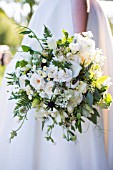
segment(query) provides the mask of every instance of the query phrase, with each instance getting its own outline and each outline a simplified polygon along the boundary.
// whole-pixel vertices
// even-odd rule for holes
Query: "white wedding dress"
[[[74,143],[65,141],[62,137],[62,131],[60,128],[56,127],[53,134],[56,142],[56,145],[46,141],[45,137],[44,139],[45,132],[41,130],[41,122],[34,119],[33,111],[29,113],[29,120],[24,124],[17,137],[10,143],[9,142],[10,133],[13,128],[13,130],[19,125],[14,118],[13,120],[13,115],[14,101],[9,101],[8,99],[11,94],[6,91],[12,91],[11,87],[6,86],[6,73],[3,80],[3,84],[1,88],[0,101],[0,170],[109,170],[106,157],[104,145],[104,133],[102,133],[93,125],[87,121],[83,126],[84,133],[82,135],[78,133],[78,141],[75,145]],[[57,38],[61,37],[62,35],[61,31],[64,27],[70,34],[74,34],[73,22],[72,17],[72,7],[71,0],[42,0],[37,10],[33,16],[30,23],[29,27],[34,30],[36,34],[40,37],[42,37],[43,29],[44,24],[50,29]],[[109,28],[107,24],[103,13],[96,1],[92,1],[91,5],[91,9],[89,14],[88,29],[93,31],[97,46],[101,46],[103,48],[108,44],[107,39],[110,39]],[[15,63],[21,54],[21,53],[17,53],[15,57],[8,66],[6,72],[13,72]],[[25,37],[22,44],[30,45],[34,46],[38,48],[37,44],[32,40],[26,37]],[[103,127],[103,120],[102,115],[99,121],[100,127]],[[110,50],[105,51],[110,58]],[[105,31],[104,36],[107,36],[107,38],[102,36],[104,35],[101,33]],[[101,26],[104,27],[102,32]],[[109,47],[106,48],[109,49]]]

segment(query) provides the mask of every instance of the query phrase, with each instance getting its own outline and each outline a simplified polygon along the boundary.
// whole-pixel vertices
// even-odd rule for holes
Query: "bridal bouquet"
[[[102,54],[101,50],[95,48],[95,43],[92,38],[93,36],[91,32],[84,32],[81,34],[74,34],[74,36],[70,36],[67,31],[63,30],[63,35],[62,39],[56,39],[45,25],[44,30],[43,38],[40,40],[32,30],[28,28],[24,31],[21,32],[21,34],[26,34],[29,38],[37,40],[37,48],[30,46],[22,45],[22,51],[19,59],[16,63],[14,72],[8,74],[8,85],[12,85],[15,89],[11,95],[10,100],[14,99],[16,102],[14,112],[14,117],[18,118],[20,125],[19,129],[11,131],[11,139],[17,136],[17,131],[21,128],[29,113],[28,111],[33,110],[33,112],[35,119],[41,119],[42,123],[42,130],[45,126],[46,123],[46,139],[54,142],[54,139],[52,137],[52,131],[56,125],[62,127],[63,131],[63,137],[68,141],[77,141],[76,131],[82,132],[82,125],[88,118],[92,123],[97,124],[97,118],[99,117],[99,113],[97,109],[99,107],[103,109],[108,109],[112,101],[111,94],[107,93],[108,89],[111,84],[109,76],[103,76],[102,67],[104,63],[105,58]]]

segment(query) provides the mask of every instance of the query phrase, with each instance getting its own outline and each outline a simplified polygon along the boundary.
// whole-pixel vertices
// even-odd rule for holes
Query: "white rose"
[[[56,39],[53,37],[48,37],[47,39],[47,43],[49,48],[55,50],[57,47]]]
[[[80,83],[78,87],[78,90],[82,93],[86,93],[87,89],[87,84],[85,82],[81,81],[80,82]]]
[[[39,91],[44,88],[44,81],[43,77],[42,77],[36,73],[32,74],[32,75],[30,79],[30,83],[32,86],[33,87],[38,91]]]
[[[68,106],[70,106],[70,105],[75,107],[82,102],[83,98],[82,92],[81,94],[80,92],[76,90],[76,92],[75,90],[72,94],[72,97],[69,101]]]
[[[73,54],[74,54],[80,50],[80,46],[79,43],[71,43],[70,42],[69,47],[71,50]]]
[[[72,64],[76,63],[80,64],[81,62],[81,58],[77,55],[70,55],[68,58],[69,62]]]
[[[72,71],[71,70],[66,68],[64,72],[64,70],[60,71],[59,75],[61,83],[62,82],[70,82],[72,78]],[[60,75],[60,73],[61,73],[61,74]]]

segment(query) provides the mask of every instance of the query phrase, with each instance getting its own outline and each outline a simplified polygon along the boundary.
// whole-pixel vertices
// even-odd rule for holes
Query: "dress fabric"
[[[45,137],[45,131],[42,132],[41,127],[41,122],[34,119],[34,111],[29,112],[29,119],[25,123],[15,139],[10,143],[9,142],[10,133],[12,129],[14,130],[18,125],[12,114],[14,108],[15,102],[8,100],[10,93],[13,89],[6,85],[6,78],[7,72],[13,72],[15,63],[21,55],[19,51],[14,58],[8,66],[5,73],[1,89],[0,100],[0,170],[109,170],[108,166],[108,162],[106,158],[104,142],[104,134],[91,123],[87,121],[83,126],[83,135],[77,133],[78,137],[78,141],[75,145],[74,143],[65,141],[62,137],[62,129],[58,127],[55,127],[53,134],[56,144],[52,144],[46,141]],[[33,16],[29,25],[30,28],[40,37],[42,37],[43,31],[43,25],[45,25],[51,30],[55,37],[59,38],[63,35],[61,31],[63,28],[68,31],[71,35],[74,34],[71,0],[42,0],[37,10]],[[103,48],[105,42],[105,51],[107,55],[109,53],[108,57],[112,57],[106,40],[110,39],[109,28],[103,13],[99,8],[100,12],[99,14],[98,10],[99,6],[96,2],[91,2],[91,9],[89,14],[88,29],[93,31],[94,35],[97,45]],[[38,49],[38,44],[34,41],[25,36],[22,44],[26,45],[30,45]],[[103,117],[101,113],[101,117],[98,123],[101,128],[103,128]],[[102,25],[103,23],[104,30],[101,29]],[[105,31],[104,35],[105,37],[101,33]],[[103,40],[101,38],[105,38]],[[6,92],[9,91],[9,93]]]

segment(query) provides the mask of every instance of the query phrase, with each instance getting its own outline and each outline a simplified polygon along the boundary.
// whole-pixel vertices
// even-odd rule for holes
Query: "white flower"
[[[73,54],[74,54],[80,50],[80,46],[79,43],[71,43],[70,42],[69,47],[71,50]]]
[[[33,65],[32,69],[34,73],[36,70],[36,65]]]
[[[87,60],[95,54],[95,41],[91,39],[87,38],[85,38],[80,42],[79,42],[81,46],[80,55],[84,57],[85,60]]]
[[[55,50],[57,47],[56,39],[53,37],[48,37],[47,39],[47,43],[49,48]]]
[[[48,75],[49,78],[53,78],[56,77],[58,70],[59,69],[55,66],[53,65],[49,65],[51,66],[47,67],[47,71]]]
[[[53,81],[50,81],[46,83],[45,86],[44,90],[46,94],[47,94],[50,99],[53,93],[52,90],[54,85]]]
[[[22,75],[19,79],[20,88],[25,90],[26,88],[25,84],[25,80],[28,80],[28,77],[26,75]]]
[[[83,97],[81,93],[77,91],[74,91],[74,95],[75,101],[77,105],[81,103],[83,99]]]
[[[28,96],[29,100],[32,100],[32,95],[30,95]]]
[[[37,73],[40,75],[43,73],[42,70],[37,70]]]
[[[104,81],[103,86],[107,86],[110,87],[112,85],[111,78],[109,77]]]
[[[68,106],[74,106],[75,107],[81,103],[83,99],[82,93],[76,90],[77,91],[71,91],[69,92],[73,95],[72,96],[69,100]]]
[[[74,109],[74,107],[72,106],[67,106],[67,109],[69,113],[73,113]]]
[[[43,70],[46,71],[47,69],[46,65],[45,67],[44,65]]]
[[[78,76],[82,68],[80,65],[81,64],[75,63],[71,66],[71,67],[73,74],[72,76],[75,78]]]
[[[53,57],[53,60],[61,62],[65,60],[65,57],[62,55],[58,56]]]
[[[78,90],[82,93],[86,93],[87,89],[87,84],[85,82],[81,81],[80,82],[80,83],[78,87]]]
[[[44,81],[43,77],[42,77],[36,73],[33,73],[30,80],[30,83],[32,86],[33,87],[38,91],[39,91],[44,88]]]
[[[44,59],[43,58],[42,63],[46,63],[47,61],[48,60]]]
[[[89,32],[82,32],[82,36],[83,35],[89,38],[93,38],[93,35],[91,31],[87,31]]]
[[[65,68],[64,74],[63,75],[61,79],[62,82],[70,82],[72,78],[72,71],[69,69]]]
[[[81,58],[77,55],[71,55],[67,57],[69,58],[68,59],[71,64],[77,63],[80,64],[81,62]]]
[[[27,85],[25,90],[26,90],[27,95],[33,95],[33,91],[29,85]]]
[[[47,75],[44,71],[42,75],[44,78],[47,77]]]

